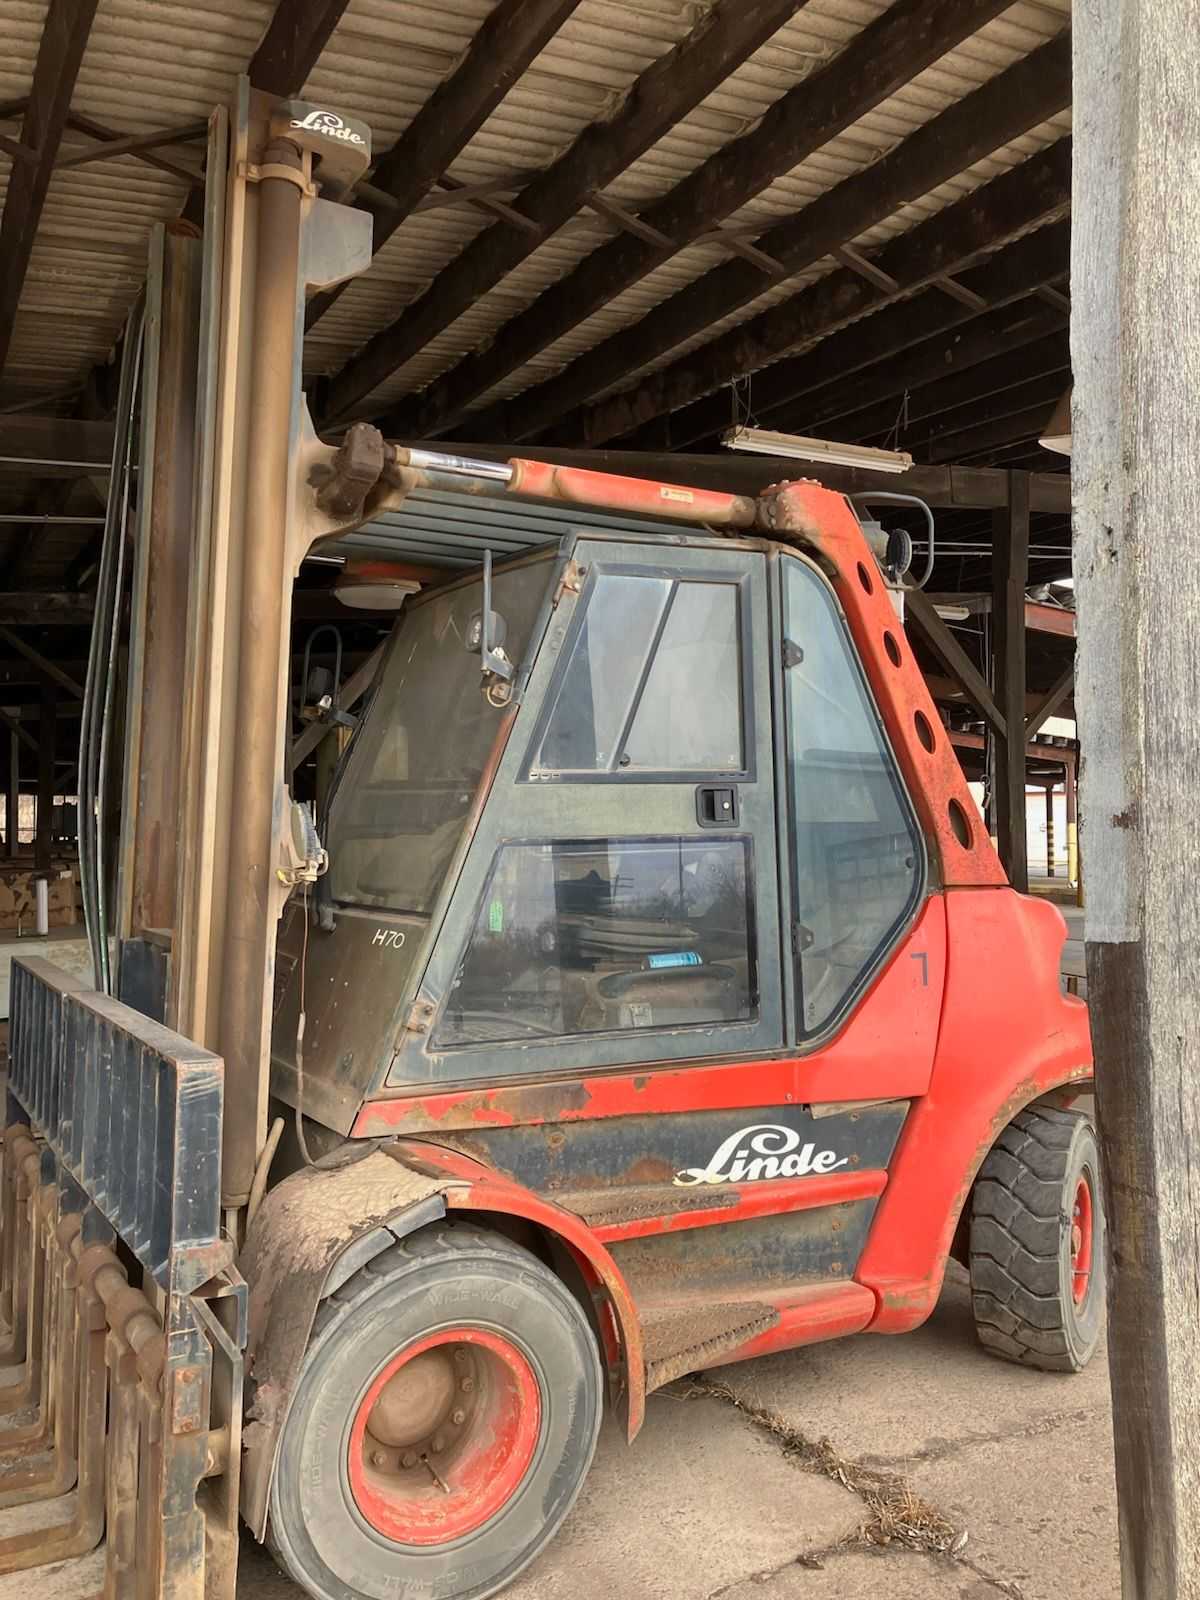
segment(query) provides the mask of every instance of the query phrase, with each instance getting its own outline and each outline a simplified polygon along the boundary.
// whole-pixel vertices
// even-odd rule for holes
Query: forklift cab
[[[920,909],[930,877],[924,841],[832,586],[806,554],[758,539],[581,531],[492,572],[490,633],[514,667],[511,688],[481,666],[483,577],[476,572],[410,599],[395,625],[372,697],[337,779],[324,832],[330,868],[313,897],[294,898],[281,928],[272,1052],[275,1094],[335,1132],[351,1133],[363,1102],[414,1092],[634,1067],[812,1051],[836,1031]],[[896,1092],[910,1092],[930,1070],[933,1030],[917,1029]],[[923,999],[936,1008],[942,976],[925,956]]]

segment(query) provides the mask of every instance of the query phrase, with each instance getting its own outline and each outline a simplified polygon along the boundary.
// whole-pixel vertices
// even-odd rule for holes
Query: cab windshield
[[[423,915],[432,910],[470,810],[504,713],[490,704],[482,691],[480,653],[466,644],[471,623],[481,610],[482,579],[425,595],[406,607],[397,623],[379,683],[333,799],[328,834],[330,895],[338,903]],[[510,659],[521,665],[552,566],[545,557],[494,572],[491,605],[506,625],[503,646]]]

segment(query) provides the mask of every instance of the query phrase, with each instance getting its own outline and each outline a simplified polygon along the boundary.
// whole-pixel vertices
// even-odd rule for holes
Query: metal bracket
[[[310,178],[306,178],[302,170],[297,170],[279,163],[257,163],[245,161],[238,163],[237,176],[248,182],[259,182],[267,178],[282,179],[295,185],[305,197],[316,198],[318,191]]]

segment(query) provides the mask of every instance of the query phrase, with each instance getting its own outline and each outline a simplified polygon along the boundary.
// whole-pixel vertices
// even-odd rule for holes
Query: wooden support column
[[[995,743],[995,777],[996,820],[999,854],[1013,886],[1022,892],[1028,889],[1025,789],[1026,767],[1024,734],[1026,675],[1025,591],[1028,580],[1029,522],[1030,516],[1029,473],[1010,471],[1008,505],[993,515],[993,687],[1005,723],[1006,732]]]
[[[1109,1217],[1108,1281],[1111,1378],[1124,1600],[1186,1600],[1200,1593],[1200,1521],[1195,1498],[1200,1456],[1200,1372],[1196,1348],[1200,1239],[1200,987],[1195,978],[1200,935],[1200,832],[1196,824],[1200,747],[1195,691],[1200,680],[1200,569],[1174,534],[1200,524],[1200,55],[1194,0],[1081,0],[1075,14],[1075,170],[1072,253],[1073,469],[1079,665],[1076,709],[1083,753],[1081,815],[1088,873],[1085,936],[1099,1115]]]
[[[1074,761],[1064,766],[1064,782],[1066,801],[1067,878],[1072,885],[1079,885],[1079,862],[1078,839],[1076,771]]]
[[[56,686],[52,683],[45,683],[41,695],[39,736],[38,745],[38,780],[34,864],[37,871],[46,871],[50,867],[53,848],[53,832],[52,819],[56,781],[57,724],[58,718]]]
[[[6,794],[6,825],[5,838],[6,856],[9,861],[15,860],[19,847],[19,810],[20,739],[17,730],[10,726]]]

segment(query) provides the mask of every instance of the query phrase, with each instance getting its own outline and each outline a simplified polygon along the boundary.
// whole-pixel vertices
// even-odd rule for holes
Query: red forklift
[[[1061,914],[1010,889],[905,636],[907,573],[843,495],[801,480],[748,497],[522,460],[487,462],[392,444],[364,423],[327,445],[309,424],[298,374],[305,288],[337,282],[365,265],[362,216],[337,202],[369,157],[369,131],[327,110],[243,92],[213,123],[198,295],[177,292],[167,239],[147,308],[143,389],[160,432],[143,449],[118,894],[107,906],[101,832],[85,832],[95,988],[32,959],[15,968],[0,1294],[18,1384],[0,1391],[1,1508],[76,1493],[76,1512],[40,1537],[0,1536],[0,1573],[94,1554],[107,1596],[233,1596],[239,1513],[303,1590],[324,1600],[478,1600],[501,1591],[554,1537],[585,1479],[606,1405],[634,1440],[649,1393],[683,1374],[847,1334],[906,1332],[930,1315],[952,1255],[969,1267],[979,1342],[996,1356],[1052,1371],[1079,1371],[1097,1348],[1103,1312],[1103,1220],[1095,1130],[1076,1103],[1092,1089],[1086,1006],[1060,991]],[[365,529],[393,558],[372,577],[406,596],[316,816],[288,794],[291,579],[305,555],[353,556]],[[182,469],[161,431],[179,410],[176,324],[197,339],[187,581],[170,589],[154,556]],[[139,890],[150,821],[172,824],[177,853],[166,914]],[[103,746],[105,654],[94,646],[84,748]],[[116,526],[99,623],[119,627]]]

